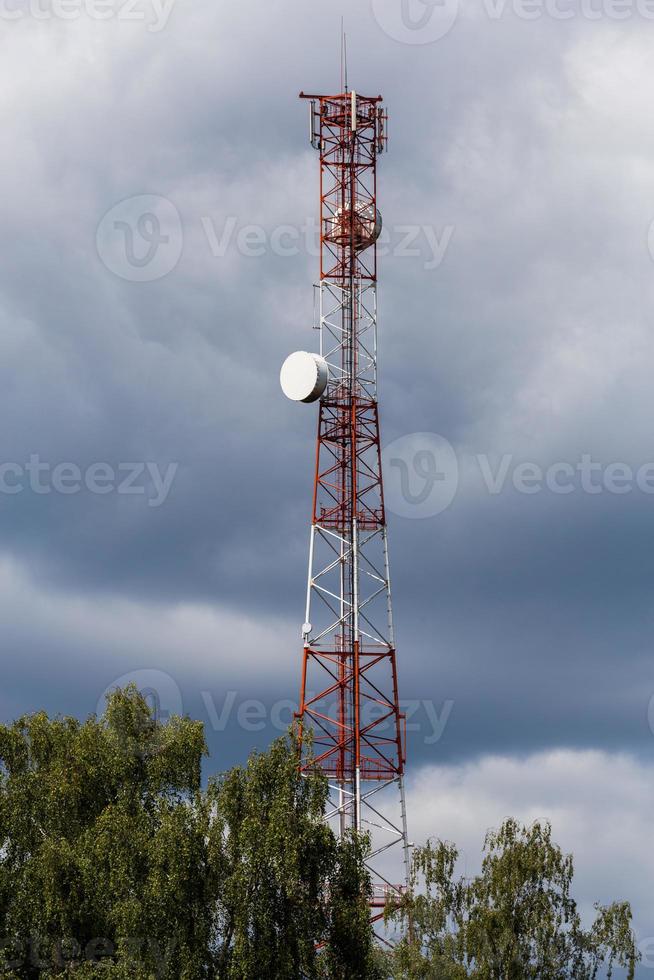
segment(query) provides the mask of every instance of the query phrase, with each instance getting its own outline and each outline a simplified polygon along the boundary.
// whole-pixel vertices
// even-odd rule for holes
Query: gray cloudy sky
[[[484,830],[506,814],[551,816],[560,842],[579,853],[581,900],[632,897],[646,956],[639,978],[654,969],[651,826],[654,736],[652,633],[654,490],[654,264],[649,246],[654,208],[654,128],[651,123],[653,9],[646,0],[449,0],[435,7],[418,0],[363,0],[347,13],[353,88],[385,96],[391,113],[391,151],[381,165],[381,204],[386,226],[380,297],[383,436],[399,466],[389,466],[393,571],[402,691],[416,727],[410,742],[413,835],[463,836],[473,865]],[[298,682],[315,410],[286,403],[278,388],[278,366],[289,351],[310,346],[318,169],[298,91],[334,90],[338,84],[339,6],[320,0],[236,4],[213,0],[111,0],[1,0],[0,7],[1,228],[0,249],[0,644],[4,666],[0,708],[3,719],[36,709],[90,713],[110,684],[133,674],[171,710],[182,708],[207,722],[215,767],[224,768],[284,725]],[[423,459],[435,459],[440,480],[421,476]]]

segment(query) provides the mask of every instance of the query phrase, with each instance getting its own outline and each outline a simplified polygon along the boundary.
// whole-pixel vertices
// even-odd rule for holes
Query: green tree
[[[247,978],[366,977],[373,946],[364,901],[369,884],[363,863],[365,841],[353,838],[339,842],[322,820],[327,792],[323,775],[301,778],[298,769],[298,749],[292,737],[278,740],[267,753],[254,754],[246,767],[234,769],[201,789],[201,763],[206,750],[202,724],[179,717],[159,725],[135,688],[113,693],[103,717],[80,721],[37,714],[0,728],[0,977],[21,980],[53,976],[123,980],[197,980],[204,977]]]
[[[395,978],[429,978],[433,980],[458,980],[468,977],[478,980],[593,980],[603,968],[610,978],[616,965],[626,969],[632,979],[638,957],[631,927],[631,910],[628,902],[596,907],[596,919],[591,928],[585,931],[570,891],[573,878],[573,861],[552,841],[550,825],[538,823],[523,828],[514,820],[508,819],[498,831],[487,834],[481,874],[469,880],[454,877],[458,852],[453,845],[439,842],[415,849],[411,891],[399,907],[388,910],[388,919],[402,922],[406,936],[388,958],[388,970]]]
[[[320,772],[308,777],[300,775],[298,745],[279,739],[266,754],[252,754],[246,768],[236,768],[210,786],[209,794],[215,813],[210,836],[210,862],[219,941],[217,963],[219,975],[240,980],[263,977],[287,978],[312,977],[346,978],[372,977],[373,944],[366,898],[370,885],[363,861],[367,841],[351,836],[339,842],[324,821],[328,784]]]
[[[335,871],[331,879],[328,900],[328,925],[326,949],[322,963],[322,975],[337,980],[373,980],[384,975],[380,971],[379,957],[370,923],[370,911],[369,900],[373,897],[370,877],[364,863],[368,853],[368,839],[351,833],[338,842],[339,854]]]

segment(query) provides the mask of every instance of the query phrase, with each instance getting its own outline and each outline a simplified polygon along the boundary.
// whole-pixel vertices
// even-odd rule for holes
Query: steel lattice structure
[[[313,730],[313,759],[328,776],[331,793],[329,819],[343,831],[352,828],[371,834],[372,852],[368,863],[374,885],[372,920],[381,919],[386,900],[401,893],[407,885],[409,857],[404,789],[405,721],[399,703],[381,458],[377,382],[377,239],[381,223],[377,209],[377,158],[387,145],[387,117],[380,97],[361,97],[347,90],[339,95],[300,95],[310,101],[311,141],[320,154],[321,255],[318,311],[314,325],[320,332],[320,354],[329,366],[329,382],[320,400],[299,714],[300,731]]]

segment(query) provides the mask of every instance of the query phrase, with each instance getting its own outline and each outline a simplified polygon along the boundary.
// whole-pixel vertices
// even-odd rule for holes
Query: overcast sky
[[[391,551],[402,697],[410,711],[410,834],[459,837],[474,868],[484,831],[506,815],[552,817],[556,838],[578,853],[580,900],[632,898],[640,940],[654,936],[654,901],[651,896],[653,783],[654,377],[654,127],[651,118],[653,6],[646,0],[444,0],[363,0],[347,13],[351,85],[365,94],[383,93],[391,114],[391,151],[380,163],[380,203],[385,223],[380,290],[382,420],[391,518]],[[226,4],[223,0],[1,0],[0,5],[0,222],[0,646],[3,660],[2,719],[37,709],[88,714],[111,685],[127,677],[157,692],[163,710],[184,710],[206,721],[214,768],[223,769],[285,727],[299,681],[315,408],[286,403],[278,387],[279,364],[292,349],[311,349],[318,169],[298,91],[337,91],[340,8],[324,0]],[[638,977],[654,975],[654,939],[649,952]]]

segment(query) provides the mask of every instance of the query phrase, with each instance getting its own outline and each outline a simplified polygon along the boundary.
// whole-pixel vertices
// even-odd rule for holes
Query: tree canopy
[[[294,738],[277,740],[266,754],[253,754],[246,766],[233,769],[201,788],[201,762],[206,750],[202,724],[181,717],[158,725],[147,704],[134,688],[112,693],[103,717],[80,721],[37,714],[0,727],[0,976],[24,979],[49,976],[181,980],[209,977],[241,978],[356,977],[374,976],[372,939],[366,907],[367,881],[363,860],[365,841],[352,837],[338,841],[323,819],[327,790],[323,776],[300,777]]]
[[[552,841],[551,825],[543,822],[524,827],[509,818],[499,830],[487,834],[481,873],[470,879],[455,877],[458,852],[454,845],[439,841],[417,848],[413,858],[412,889],[401,905],[388,911],[388,918],[397,920],[404,926],[405,936],[388,958],[388,970],[395,978],[428,978],[438,980],[594,980],[603,969],[610,978],[616,966],[626,969],[629,978],[633,978],[637,954],[631,926],[631,910],[627,902],[596,907],[596,919],[589,929],[583,929],[578,907],[571,895],[573,860]]]
[[[201,769],[206,749],[202,724],[177,716],[160,725],[136,688],[114,691],[101,718],[50,718],[41,712],[0,728],[0,978],[14,980],[69,976],[85,980],[260,980],[379,980],[383,977],[449,980],[593,980],[602,968],[623,967],[633,977],[636,954],[627,902],[598,908],[595,922],[585,930],[571,893],[573,862],[553,843],[549,824],[521,827],[512,819],[487,837],[482,872],[472,879],[456,878],[457,850],[451,843],[430,843],[414,851],[412,887],[399,906],[387,909],[388,923],[403,937],[390,953],[375,945],[369,914],[370,880],[366,869],[367,839],[352,833],[338,839],[324,820],[328,789],[323,774],[300,775],[299,748],[293,733],[202,786]]]

